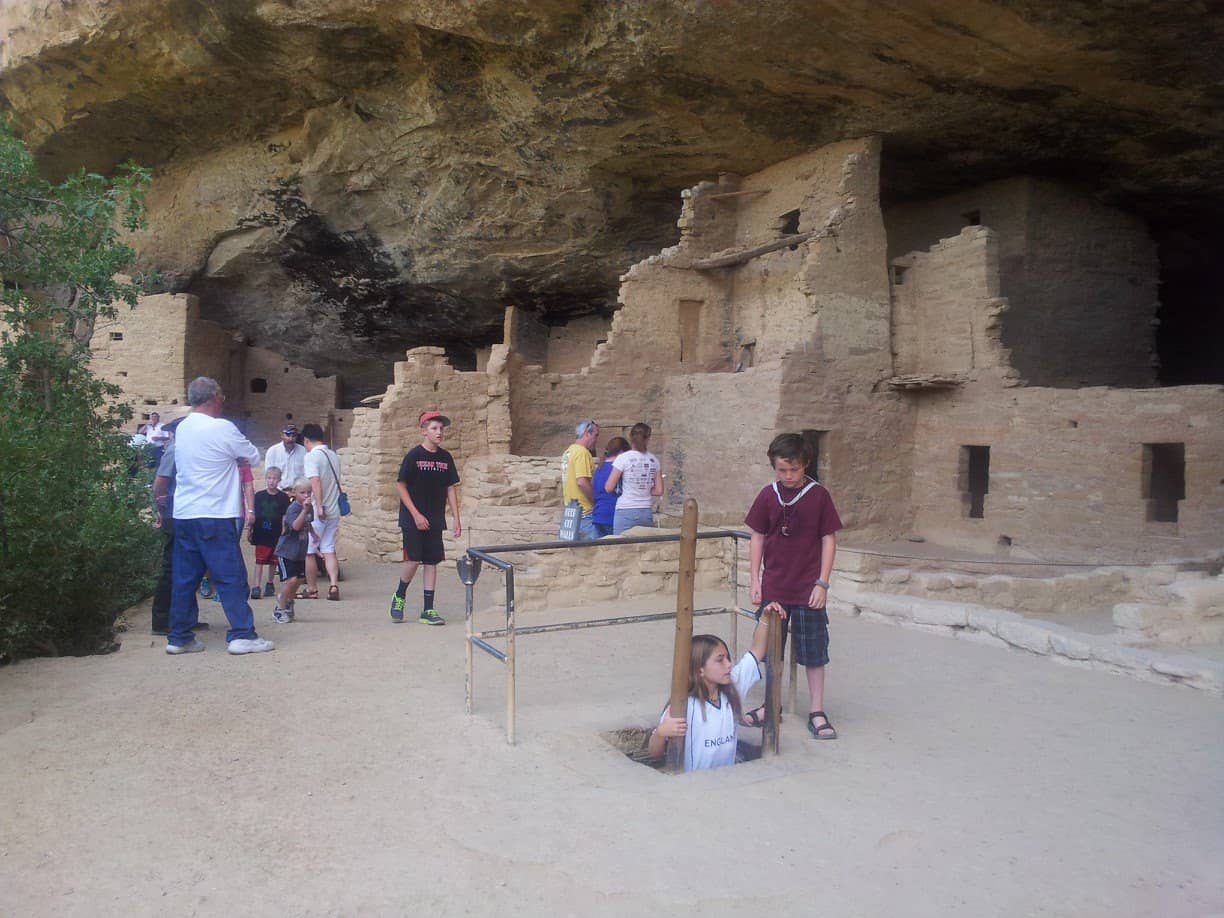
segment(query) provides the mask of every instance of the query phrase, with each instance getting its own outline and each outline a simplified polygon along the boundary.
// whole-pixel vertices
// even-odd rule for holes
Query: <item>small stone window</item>
[[[113,331],[109,333],[109,339],[112,341],[120,341],[124,340],[124,332],[120,331]]]
[[[1153,443],[1143,445],[1143,486],[1142,495],[1147,503],[1147,520],[1154,522],[1178,522],[1178,503],[1185,498],[1185,443]]]
[[[250,380],[250,392],[258,394],[266,393],[268,389],[268,382],[266,378],[255,377]]]
[[[892,282],[893,286],[900,286],[904,284],[904,278],[908,269],[906,266],[896,265],[891,265],[892,277]]]
[[[968,518],[983,519],[985,497],[989,490],[989,470],[990,446],[968,445],[960,447],[958,470],[958,480],[965,514]]]
[[[800,210],[796,209],[783,214],[779,218],[779,235],[783,237],[798,234],[800,222]],[[793,244],[788,247],[790,251],[794,251],[798,249],[798,244]]]

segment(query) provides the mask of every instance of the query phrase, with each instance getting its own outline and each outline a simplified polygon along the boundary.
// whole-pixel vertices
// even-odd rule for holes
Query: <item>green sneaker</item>
[[[440,616],[435,609],[429,609],[422,612],[418,620],[420,624],[435,625],[444,625],[445,621]]]
[[[390,617],[393,622],[400,623],[404,621],[404,616],[405,598],[394,594],[391,604],[390,611]]]

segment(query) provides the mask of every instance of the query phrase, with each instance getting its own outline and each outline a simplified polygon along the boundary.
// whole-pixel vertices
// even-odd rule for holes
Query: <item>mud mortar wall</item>
[[[584,316],[570,321],[564,325],[550,328],[548,342],[546,368],[549,372],[562,373],[576,373],[590,364],[597,344],[608,338],[611,321],[600,316]]]
[[[1029,385],[1065,387],[1094,385],[1137,386],[1153,384],[1154,318],[1158,303],[1156,247],[1141,219],[1099,204],[1058,183],[1028,178],[1012,178],[935,200],[899,205],[886,211],[890,260],[929,249],[941,240],[954,237],[975,220],[998,235],[1000,291],[1011,305],[1003,317],[1002,342],[1010,349],[1014,366]]]
[[[355,409],[347,448],[342,451],[344,484],[355,508],[343,525],[345,538],[376,558],[398,560],[399,546],[397,481],[399,466],[406,452],[421,441],[419,415],[426,409],[439,409],[453,421],[443,445],[454,455],[462,477],[469,459],[488,454],[491,448],[506,448],[509,424],[506,390],[504,346],[496,346],[486,371],[459,372],[447,362],[443,348],[418,348],[407,351],[406,360],[395,364],[394,380],[377,407]]]
[[[123,388],[123,397],[133,408],[132,431],[155,410],[165,420],[186,412],[185,379],[187,330],[189,323],[197,319],[194,297],[163,294],[141,298],[133,311],[120,303],[117,319],[98,321],[90,343],[92,370],[102,378]]]
[[[1224,523],[1224,497],[1220,461],[1224,453],[1224,427],[1220,423],[1221,388],[1208,386],[1147,390],[1082,389],[1076,390],[1015,388],[1001,392],[985,381],[959,391],[918,395],[914,455],[915,529],[929,540],[970,549],[988,549],[1007,537],[1012,557],[1096,562],[1186,558],[1219,553]],[[1143,443],[1185,443],[1185,499],[1180,501],[1178,522],[1149,522],[1143,479]],[[958,470],[959,449],[966,445],[989,446],[989,482],[982,519],[968,518]]]
[[[1001,316],[1008,304],[999,294],[997,234],[985,227],[966,227],[959,235],[942,240],[926,252],[914,253],[894,260],[892,332],[895,374],[964,374],[976,368],[1008,368],[1008,354],[1000,342]]]
[[[200,319],[197,298],[180,294],[163,294],[140,297],[134,310],[120,303],[117,319],[98,323],[91,341],[91,366],[103,378],[120,386],[134,411],[132,430],[156,410],[165,422],[187,412],[186,385],[198,375],[218,379],[227,395],[226,414],[262,450],[278,440],[289,413],[298,425],[314,420],[333,429],[333,442],[344,444],[348,431],[343,427],[348,412],[336,412],[336,378],[316,376],[312,371],[293,365],[271,350],[245,345],[216,323]],[[262,380],[265,391],[255,392],[251,381]]]
[[[692,369],[705,369],[710,353],[724,353],[723,284],[691,272],[668,270],[659,265],[636,265],[621,288],[622,308],[613,318],[606,342],[594,348],[588,364],[574,373],[549,373],[542,364],[531,364],[517,354],[511,354],[511,405],[514,432],[512,452],[524,455],[560,455],[574,438],[574,425],[587,417],[597,420],[605,431],[601,444],[610,436],[622,434],[637,421],[649,422],[656,430],[652,447],[657,452],[667,424],[662,415],[662,392],[666,377]],[[681,302],[701,303],[696,352],[691,361],[681,362],[680,331]]]
[[[1223,497],[1218,462],[1224,442],[1219,387],[1154,390],[1024,388],[1003,344],[1015,302],[1004,298],[1007,280],[1049,272],[1126,271],[1127,296],[1104,283],[1124,329],[1146,314],[1148,238],[1131,218],[1070,197],[1059,187],[1020,179],[888,213],[891,243],[917,246],[892,261],[905,270],[900,284],[890,283],[885,222],[878,199],[879,142],[869,139],[832,145],[753,175],[700,183],[683,194],[680,243],[633,266],[622,278],[621,307],[581,367],[582,340],[603,333],[599,320],[582,321],[561,335],[518,306],[506,311],[505,342],[492,348],[479,373],[456,372],[436,347],[411,350],[378,408],[359,411],[347,477],[359,509],[348,528],[379,558],[397,553],[395,476],[402,453],[417,440],[416,416],[423,407],[438,407],[455,419],[450,442],[464,477],[464,511],[470,544],[552,539],[557,525],[559,458],[579,420],[595,418],[603,429],[600,446],[641,419],[656,427],[652,445],[669,477],[663,522],[691,495],[699,501],[703,523],[739,526],[753,497],[771,478],[764,450],[778,431],[802,431],[819,441],[819,472],[842,514],[847,542],[920,535],[942,544],[1006,556],[1114,562],[1218,554]],[[1184,444],[1186,491],[1176,523],[1151,523],[1151,451],[1142,444]],[[984,518],[970,518],[962,446],[991,447]],[[828,230],[804,243],[769,247],[795,231]],[[1092,239],[1066,241],[1082,226],[1092,227]],[[1064,285],[1081,293],[1089,286],[1075,279]]]

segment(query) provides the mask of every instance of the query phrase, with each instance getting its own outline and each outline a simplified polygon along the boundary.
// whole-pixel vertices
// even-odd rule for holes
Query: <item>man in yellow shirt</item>
[[[576,440],[565,452],[562,457],[563,499],[566,505],[575,500],[581,505],[582,515],[577,534],[577,540],[593,540],[598,537],[593,523],[594,497],[592,482],[594,469],[593,452],[599,436],[599,426],[592,420],[584,420],[577,424],[575,430]]]

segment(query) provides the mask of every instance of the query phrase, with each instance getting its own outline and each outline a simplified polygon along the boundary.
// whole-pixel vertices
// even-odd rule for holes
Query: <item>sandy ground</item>
[[[270,623],[271,600],[256,604],[261,631],[279,644],[274,654],[232,658],[215,630],[204,653],[170,658],[137,615],[119,653],[95,658],[28,661],[0,671],[0,913],[7,915],[617,915],[659,910],[679,915],[760,913],[843,916],[1201,916],[1224,912],[1224,702],[1200,692],[1059,666],[1047,659],[879,624],[835,618],[827,706],[843,738],[818,744],[787,716],[781,757],[688,776],[668,776],[631,762],[602,741],[600,731],[649,723],[667,696],[672,624],[665,622],[521,638],[518,746],[504,742],[503,669],[489,657],[477,658],[475,716],[464,715],[461,586],[447,568],[440,606],[453,623],[444,628],[389,624],[385,610],[394,567],[349,565],[342,603],[299,602],[299,622],[283,627]],[[206,620],[223,623],[219,605],[204,603]]]

